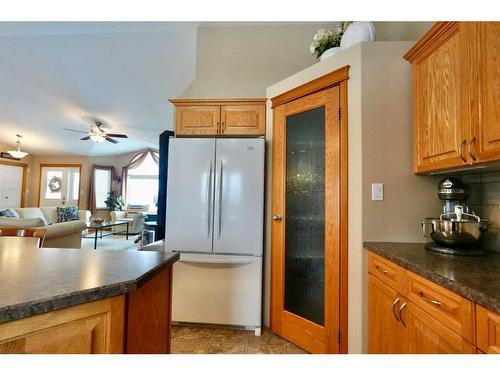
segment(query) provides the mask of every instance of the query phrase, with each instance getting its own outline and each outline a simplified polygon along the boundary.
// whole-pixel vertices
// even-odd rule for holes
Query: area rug
[[[103,239],[98,238],[97,243],[97,250],[138,250],[139,243],[135,244],[134,242],[138,237],[137,235],[129,236],[129,239],[127,241],[125,235],[113,235],[102,238]],[[94,250],[94,239],[86,238],[82,238],[82,249]]]

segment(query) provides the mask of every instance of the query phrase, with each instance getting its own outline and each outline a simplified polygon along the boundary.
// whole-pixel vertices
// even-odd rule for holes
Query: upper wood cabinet
[[[404,56],[413,66],[414,173],[421,173],[458,168],[488,161],[500,160],[500,130],[497,125],[500,118],[500,72],[499,68],[500,52],[500,23],[466,22],[439,22]]]
[[[477,82],[475,86],[479,88],[478,101],[478,117],[473,122],[471,143],[472,141],[472,156],[476,158],[478,162],[484,162],[500,159],[500,22],[483,22],[474,24],[474,31],[477,38],[477,58],[475,61],[477,67],[472,69],[477,78]]]
[[[266,99],[173,99],[169,101],[175,105],[176,136],[260,136],[265,135],[265,127]]]

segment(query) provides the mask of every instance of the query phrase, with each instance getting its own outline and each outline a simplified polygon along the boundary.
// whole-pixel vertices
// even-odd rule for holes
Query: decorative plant
[[[125,203],[122,197],[114,192],[115,191],[110,191],[107,198],[104,202],[109,209],[111,211],[115,211],[120,210],[124,207]]]
[[[334,28],[329,30],[322,29],[318,30],[311,43],[310,48],[310,52],[318,58],[328,49],[340,46],[341,39],[344,33],[352,22],[350,21],[346,21],[334,26]]]

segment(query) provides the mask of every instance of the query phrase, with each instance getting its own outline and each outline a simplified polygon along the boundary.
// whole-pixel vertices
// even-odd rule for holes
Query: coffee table
[[[129,233],[129,225],[134,219],[120,219],[115,221],[109,220],[104,221],[99,224],[91,222],[87,222],[87,229],[94,229],[95,232],[93,236],[83,236],[83,238],[94,238],[94,249],[97,249],[97,241],[98,237],[101,239],[108,236],[112,235],[121,234],[126,234],[126,238],[128,241]],[[113,228],[114,226],[118,226],[121,225],[126,225],[126,231],[121,230],[119,231],[114,231]],[[103,230],[108,228],[112,229],[108,232],[103,235]]]

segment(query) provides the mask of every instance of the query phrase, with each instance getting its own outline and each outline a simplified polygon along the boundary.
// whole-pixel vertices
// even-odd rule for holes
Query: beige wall
[[[348,310],[348,347],[350,353],[366,352],[366,254],[361,243],[368,240],[414,242],[424,242],[419,225],[421,219],[439,209],[435,195],[435,179],[416,176],[412,174],[411,117],[411,66],[401,57],[414,43],[400,42],[376,42],[356,45],[336,56],[314,65],[268,88],[267,95],[273,97],[345,65],[350,65],[350,76],[348,90],[348,149],[349,187]],[[266,321],[268,317],[269,291],[269,280],[270,226],[266,232]],[[371,202],[371,182],[383,182],[385,189],[385,200],[378,202]],[[271,215],[270,208],[272,179],[269,177],[267,189],[267,218]],[[272,113],[269,108],[267,118],[269,143],[272,127]],[[268,153],[267,173],[271,173],[271,160]]]
[[[197,46],[196,79],[181,97],[188,98],[247,97],[265,97],[267,87],[315,63],[316,59],[309,53],[309,46],[314,35],[318,29],[331,27],[332,23],[314,24],[309,24],[259,25],[253,25],[217,27],[200,27],[198,31]],[[428,22],[375,22],[376,34],[376,40],[387,41],[396,41],[417,40],[433,24]]]

